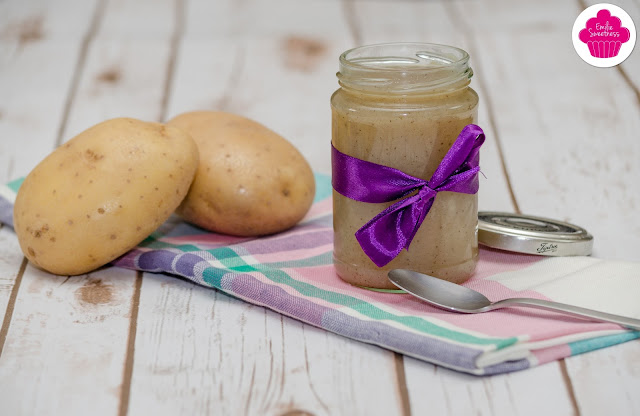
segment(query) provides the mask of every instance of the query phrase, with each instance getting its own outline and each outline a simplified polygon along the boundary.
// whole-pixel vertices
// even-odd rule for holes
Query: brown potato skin
[[[207,111],[183,113],[166,123],[184,130],[192,136],[199,148],[200,163],[196,176],[187,196],[177,210],[184,219],[210,231],[239,236],[256,236],[276,233],[292,227],[302,219],[311,206],[315,193],[315,183],[313,173],[308,163],[295,147],[275,132],[252,120],[230,113]]]
[[[115,259],[137,245],[168,218],[185,196],[196,171],[198,160],[197,145],[184,131],[157,123],[149,123],[133,119],[121,118],[106,121],[88,129],[55,150],[35,167],[20,187],[14,207],[14,227],[24,254],[36,266],[58,275],[75,275],[87,273]]]

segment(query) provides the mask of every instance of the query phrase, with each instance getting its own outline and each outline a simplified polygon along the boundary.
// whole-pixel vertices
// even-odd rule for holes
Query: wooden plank
[[[640,169],[636,163],[640,155],[636,132],[640,126],[640,108],[636,95],[617,68],[601,69],[590,67],[576,56],[570,44],[561,49],[557,45],[566,44],[566,25],[577,16],[575,5],[553,3],[554,14],[519,13],[518,26],[508,35],[489,31],[481,26],[473,27],[473,35],[483,54],[488,85],[496,87],[495,111],[503,116],[497,119],[499,130],[513,139],[505,141],[505,151],[516,193],[524,211],[564,219],[584,225],[595,235],[595,255],[607,258],[640,259],[636,248],[640,243],[640,223],[635,215],[639,204],[637,179]],[[637,366],[640,342],[635,341],[613,348],[609,348],[565,360],[567,378],[580,414],[601,414],[606,411],[621,414],[637,414],[640,404],[636,393],[640,387]],[[466,10],[477,21],[499,20],[513,22],[507,15],[509,8],[505,1],[482,5],[466,4]]]
[[[571,378],[573,388],[575,392],[577,404],[582,416],[596,416],[604,414],[635,415],[640,413],[640,400],[637,396],[640,386],[640,342],[633,341],[627,343],[582,355],[576,356],[566,360],[568,374]]]
[[[481,168],[487,179],[481,179],[481,189],[479,193],[479,210],[492,210],[513,211],[517,209],[510,197],[508,179],[502,169],[498,140],[505,140],[501,131],[494,129],[492,109],[493,92],[485,87],[486,72],[483,56],[473,48],[468,35],[464,30],[450,30],[460,25],[452,21],[452,10],[440,2],[379,2],[357,1],[354,6],[354,13],[357,17],[357,24],[361,29],[361,37],[366,44],[384,42],[413,40],[453,45],[467,50],[471,55],[471,62],[475,74],[471,86],[480,94],[479,123],[487,133],[487,140],[483,146],[481,154]],[[505,414],[536,415],[548,410],[555,414],[571,414],[572,405],[558,365],[553,364],[519,373],[483,378],[464,375],[409,358],[405,358],[404,365],[411,409],[415,413],[432,412],[436,414]],[[543,404],[533,406],[541,396],[548,398]]]
[[[296,411],[314,414],[394,414],[398,408],[392,385],[383,372],[385,368],[393,367],[392,354],[375,347],[360,344],[309,326],[259,307],[240,301],[214,290],[206,289],[168,276],[146,276],[142,286],[130,409],[131,414],[149,413],[158,414],[283,414]],[[358,387],[354,380],[364,380],[365,389]],[[374,402],[364,397],[378,397]]]
[[[10,414],[85,414],[89,412],[98,415],[116,414],[122,380],[122,367],[131,303],[130,294],[133,283],[129,271],[120,269],[106,269],[88,275],[67,278],[54,276],[28,266],[19,292],[8,335],[0,361],[0,379],[12,381],[3,385],[3,412]]]
[[[577,403],[583,415],[597,415],[605,413],[618,414],[635,414],[640,413],[640,401],[635,393],[640,387],[640,342],[635,341],[593,353],[574,357],[567,361],[567,371],[572,381],[577,398]],[[616,88],[623,89],[625,84],[635,93],[637,106],[631,106],[628,117],[633,118],[633,110],[637,119],[640,109],[640,54],[634,52],[617,68],[624,85],[619,88],[620,80],[616,81]],[[636,25],[636,31],[640,26],[640,3],[629,0],[623,0],[615,3],[629,13]],[[580,9],[595,3],[592,1],[580,2]],[[631,134],[626,137],[625,143],[632,142],[637,134]],[[640,256],[635,255],[634,260],[639,260]],[[629,184],[630,180],[624,181]]]
[[[287,412],[306,411],[315,414],[356,413],[397,413],[400,406],[395,386],[395,369],[392,352],[350,341],[208,289],[160,276],[145,276],[141,292],[130,406],[132,413],[145,411],[196,414],[283,414]],[[246,16],[262,15],[266,5],[259,2],[238,4],[242,12],[230,10],[236,3],[190,2],[187,6],[186,36],[180,45],[168,110],[169,116],[196,109],[222,109],[254,118],[282,134],[300,148],[316,170],[329,171],[328,146],[330,134],[328,103],[330,93],[336,88],[335,73],[337,56],[349,41],[325,37],[305,24],[290,29],[263,18],[252,20]],[[311,14],[297,2],[283,2],[268,9],[275,14],[289,13],[311,21]],[[222,30],[208,19],[215,17],[219,22],[234,21],[226,32],[206,35],[208,30]],[[366,379],[366,389],[354,387],[353,380]],[[312,2],[340,13],[333,3]]]
[[[0,4],[0,115],[0,180],[4,183],[25,175],[49,152],[54,148],[67,95],[71,84],[84,33],[88,31],[96,2],[68,1],[57,2],[57,8],[50,2],[31,3],[17,2]],[[22,262],[22,255],[16,238],[10,228],[0,226],[0,321],[4,320],[7,307],[12,311],[14,305],[8,305],[11,296],[15,301],[14,282]],[[69,8],[75,10],[79,19],[67,23],[65,11]],[[7,316],[7,320],[0,331],[6,336],[11,316]]]
[[[71,42],[43,42],[24,47],[20,52],[10,53],[14,56],[2,64],[2,76],[0,80],[0,133],[3,137],[0,141],[0,180],[4,183],[26,174],[54,148],[59,124],[64,110],[66,96],[71,81],[79,44]],[[61,59],[51,61],[51,56],[57,56]],[[40,69],[44,67],[49,67],[46,73]],[[31,80],[29,82],[19,81],[23,79]]]
[[[0,5],[0,97],[0,181],[5,182],[24,175],[54,147],[60,120],[79,51],[83,33],[87,31],[95,2],[65,1],[56,10],[50,2],[34,4],[22,2],[10,5],[6,2]],[[17,239],[10,228],[0,225],[0,320],[2,324],[0,331],[0,355],[4,349],[24,268],[23,258]],[[73,6],[78,16],[87,17],[63,25],[65,7]],[[42,71],[42,67],[48,67],[47,73]]]
[[[185,28],[185,39],[220,39],[233,43],[247,39],[254,39],[264,37],[277,37],[286,38],[292,36],[307,38],[329,38],[344,39],[349,37],[343,1],[307,0],[302,4],[295,0],[279,0],[275,2],[267,2],[252,0],[240,2],[233,0],[221,0],[214,3],[207,0],[191,0],[186,3],[186,13],[188,24]]]
[[[125,43],[134,39],[135,43],[164,44],[168,42],[174,33],[176,20],[176,7],[182,0],[109,0],[109,5],[105,12],[104,18],[99,27],[96,39],[103,41],[112,40]],[[155,69],[159,74],[163,74],[164,65]]]
[[[25,269],[21,269],[24,259],[16,237],[12,230],[8,227],[0,226],[0,322],[2,322],[0,329],[0,356],[1,356],[15,305],[19,283],[16,285],[16,280],[21,281],[22,275]]]
[[[126,368],[131,320],[135,313],[136,273],[130,270],[106,268],[88,275],[69,278],[54,276],[27,266],[17,299],[3,354],[0,358],[0,378],[16,380],[11,386],[3,390],[4,404],[11,414],[53,413],[58,414],[115,414],[122,410],[121,405],[127,396]],[[94,24],[96,38],[91,40],[85,64],[78,72],[79,79],[68,107],[68,116],[60,130],[62,142],[95,123],[115,116],[130,116],[156,121],[161,113],[172,26],[164,27],[166,34],[160,37],[158,23],[149,18],[150,7],[142,7],[139,1],[114,1],[107,3],[102,24]],[[160,16],[173,14],[174,0],[152,3]],[[12,82],[20,80],[17,74]]]
[[[0,92],[0,166],[0,181],[6,182],[25,175],[53,149],[65,107],[65,101],[72,81],[84,34],[90,29],[91,17],[97,1],[76,1],[65,0],[58,2],[0,2]],[[67,22],[69,10],[73,10],[77,18]]]
[[[163,98],[165,94],[165,79],[171,51],[171,37],[174,27],[175,0],[154,1],[112,0],[108,5],[94,42],[89,52],[77,94],[74,98],[68,122],[62,136],[62,141],[66,141],[87,128],[97,123],[113,117],[132,117],[147,121],[157,121],[161,118]]]
[[[162,110],[161,104],[164,93],[164,79],[170,51],[170,43],[168,39],[155,41],[123,40],[115,40],[105,37],[96,39],[88,55],[87,61],[77,94],[73,101],[68,122],[63,135],[63,142],[95,124],[110,118],[119,117],[131,117],[147,121],[158,121]]]
[[[456,372],[410,358],[404,358],[408,384],[410,389],[411,407],[414,412],[428,409],[430,413],[441,415],[458,415],[477,414],[497,416],[555,414],[571,415],[573,411],[568,390],[564,384],[556,381],[559,373],[557,365],[546,365],[519,372],[483,378]]]

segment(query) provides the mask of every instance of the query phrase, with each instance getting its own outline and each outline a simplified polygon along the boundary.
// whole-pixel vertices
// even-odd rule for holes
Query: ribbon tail
[[[421,196],[416,194],[392,205],[377,215],[356,232],[355,236],[365,254],[379,267],[386,265],[398,255],[403,248],[408,248],[433,202],[433,198],[420,205]]]
[[[428,199],[424,205],[420,210],[420,216],[415,225],[414,229],[408,237],[405,246],[408,252],[411,243],[421,225],[425,219],[431,208],[433,204],[435,199],[435,195]]]

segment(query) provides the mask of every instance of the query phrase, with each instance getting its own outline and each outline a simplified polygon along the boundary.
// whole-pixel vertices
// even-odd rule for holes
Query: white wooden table
[[[329,96],[335,90],[338,53],[355,45],[391,41],[427,41],[461,46],[470,52],[475,73],[473,86],[481,96],[480,122],[489,137],[482,151],[481,209],[518,211],[570,221],[587,227],[595,236],[595,256],[640,261],[640,50],[618,68],[598,69],[583,63],[572,49],[570,35],[574,19],[586,5],[580,0],[509,1],[239,0],[0,0],[0,181],[26,175],[53,148],[93,124],[119,115],[159,121],[193,109],[221,109],[254,118],[292,140],[318,171],[329,172],[330,111]],[[302,415],[444,414],[451,415],[640,415],[640,341],[635,341],[517,373],[484,378],[460,374],[378,348],[352,341],[172,277],[109,268],[81,277],[56,277],[33,268],[22,256],[15,235],[7,226],[0,228],[0,415],[197,415],[201,414]],[[619,4],[640,24],[640,1],[618,0]]]

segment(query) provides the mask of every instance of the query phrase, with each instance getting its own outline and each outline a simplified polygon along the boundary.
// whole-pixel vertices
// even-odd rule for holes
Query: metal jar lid
[[[486,246],[516,252],[549,256],[567,256],[590,255],[592,250],[593,238],[585,229],[575,225],[551,219],[518,214],[498,212],[478,212],[478,242]]]

